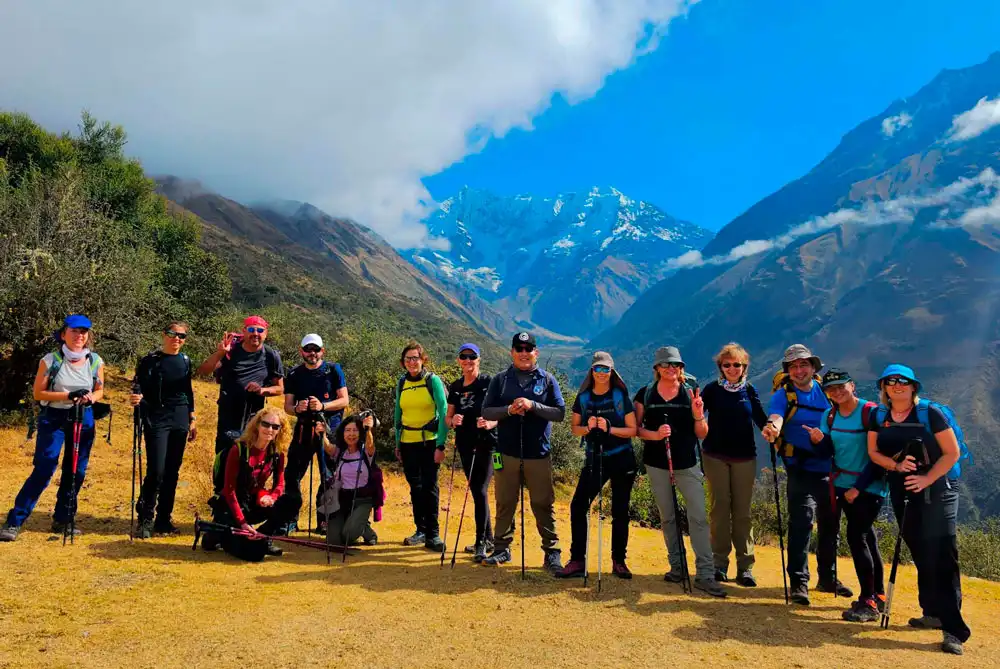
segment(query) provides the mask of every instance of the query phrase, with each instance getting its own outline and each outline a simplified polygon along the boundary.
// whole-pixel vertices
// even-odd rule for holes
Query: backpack
[[[153,364],[147,367],[145,375],[146,379],[153,379],[155,369],[155,377],[159,382],[157,399],[162,407],[162,362],[165,354],[159,349],[149,352],[146,357],[154,360]],[[192,373],[192,365],[188,354],[180,353],[184,362],[185,370],[185,376],[190,377]],[[137,377],[133,382],[139,384],[141,392],[141,380]]]
[[[870,401],[864,401],[862,408],[862,414],[861,416],[862,428],[861,432],[867,432],[872,422],[872,412],[878,408],[878,404]],[[835,418],[836,407],[832,406],[827,415],[826,424],[827,422],[828,431],[832,432]],[[855,431],[851,430],[846,432],[854,433]]]
[[[549,388],[550,382],[550,374],[538,366],[533,372],[534,378],[532,393],[537,396],[544,396]],[[500,390],[499,397],[502,399],[505,395],[506,384],[509,376],[515,374],[511,365],[500,377]]]
[[[54,361],[47,371],[47,383],[46,390],[51,391],[55,383],[55,379],[59,372],[64,361],[61,350],[57,349],[51,352]],[[90,351],[86,356],[92,377],[92,389],[96,387],[99,382],[98,371],[102,362],[101,357]]]
[[[947,478],[958,479],[961,475],[963,461],[967,461],[969,465],[974,465],[974,459],[966,441],[965,436],[952,409],[946,405],[925,399],[920,399],[917,404],[916,411],[919,422],[928,433],[933,435],[930,424],[929,413],[930,406],[936,408],[944,417],[948,426],[953,430],[959,446],[960,455],[958,460],[948,472]],[[902,425],[910,425],[905,423],[888,423],[889,407],[879,405],[876,411],[876,424],[881,426]]]
[[[279,378],[278,367],[278,356],[274,349],[264,344],[263,348],[265,353],[265,360],[267,375],[265,382],[272,379]],[[217,383],[222,383],[222,376],[231,358],[231,351],[224,356],[220,362],[220,366],[216,369],[214,375]]]
[[[680,406],[685,406],[690,407],[694,391],[699,388],[696,377],[685,372],[684,377],[683,388],[688,392],[679,395],[685,398],[686,402],[666,402],[654,405],[650,401],[659,379],[655,379],[646,386],[642,404],[644,409],[643,418],[643,425],[645,428],[645,420],[650,408],[654,406],[658,408]]]
[[[246,496],[246,492],[249,488],[252,476],[252,472],[249,465],[249,447],[241,441],[234,440],[215,455],[213,466],[213,484],[215,493],[209,502],[213,509],[218,509],[220,504],[228,511],[228,505],[221,495],[225,482],[225,468],[229,453],[233,447],[240,449],[240,467],[237,497],[241,505],[249,507],[250,500]],[[279,459],[279,454],[275,446],[272,442],[268,447],[267,455],[271,460],[272,472],[276,472]]]
[[[612,397],[615,413],[624,424],[625,413],[624,408],[627,397],[627,390],[616,385],[612,387]],[[585,420],[591,408],[590,400],[592,397],[592,388],[582,392],[578,395],[581,411],[581,417]],[[604,456],[608,456],[616,454],[627,449],[631,448],[631,439],[627,442],[608,450],[601,451]],[[583,437],[580,444],[586,443],[589,447],[588,437]],[[602,438],[607,435],[601,434],[598,438]]]
[[[785,393],[786,399],[786,409],[783,417],[782,428],[774,444],[774,448],[785,457],[794,457],[794,447],[784,439],[784,431],[789,421],[795,414],[799,408],[798,397],[793,383],[788,373],[782,369],[775,374],[772,379],[772,392],[775,393],[782,389]],[[811,407],[807,405],[800,405],[810,409],[823,412],[830,407]],[[818,374],[814,374],[812,378],[813,382],[821,384],[823,378]]]
[[[53,363],[46,371],[46,390],[51,391],[55,384],[55,380],[64,361],[62,351],[57,348],[51,352]],[[103,361],[97,353],[89,352],[86,357],[92,376],[92,390],[97,387],[99,380],[98,371]],[[38,416],[44,407],[41,403],[32,401],[33,411],[30,412],[27,439],[31,440],[37,428]],[[112,414],[112,408],[109,403],[95,402],[92,406],[92,412],[95,421],[100,420]],[[109,421],[109,430],[106,439],[110,444],[111,436],[111,422]]]
[[[435,400],[430,380],[436,376],[433,372],[425,371],[422,376],[423,386],[426,390],[433,404]],[[436,418],[427,424],[421,427],[413,427],[402,425],[402,430],[412,430],[432,432],[436,432],[438,428],[438,419]],[[401,396],[407,377],[405,374],[398,379],[396,391],[397,402]],[[415,389],[420,386],[414,386],[411,390]]]

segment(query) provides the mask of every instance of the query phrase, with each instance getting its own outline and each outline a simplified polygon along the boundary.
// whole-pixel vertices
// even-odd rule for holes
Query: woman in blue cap
[[[77,493],[83,484],[95,435],[94,419],[92,405],[104,397],[104,368],[102,359],[88,348],[91,338],[91,321],[83,314],[73,314],[66,317],[62,327],[56,334],[59,347],[41,359],[33,385],[33,398],[43,406],[39,416],[32,472],[20,490],[0,532],[0,541],[14,541],[55,472],[64,441],[67,445],[63,459],[62,472],[53,519],[52,533],[64,534],[76,510]],[[78,454],[73,458],[73,439],[78,439]],[[73,527],[73,533],[79,535],[80,531]],[[78,433],[73,428],[79,423]]]
[[[948,475],[961,456],[956,436],[945,415],[938,407],[919,398],[921,385],[912,369],[901,364],[891,364],[885,368],[879,379],[881,406],[868,434],[868,450],[871,461],[888,471],[889,493],[895,515],[918,572],[918,593],[923,616],[909,620],[911,626],[919,628],[939,628],[943,630],[942,651],[962,655],[963,644],[971,634],[961,614],[961,587],[956,533],[958,498],[956,483]]]

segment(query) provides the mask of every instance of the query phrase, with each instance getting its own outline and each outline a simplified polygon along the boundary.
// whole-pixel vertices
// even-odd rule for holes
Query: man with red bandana
[[[218,424],[216,438],[216,453],[220,452],[231,443],[232,439],[226,432],[241,433],[249,418],[264,407],[266,397],[284,395],[284,370],[279,352],[264,344],[267,335],[268,323],[264,318],[254,315],[245,319],[241,334],[225,333],[215,352],[199,366],[197,372],[202,375],[214,375],[220,386],[218,405]]]

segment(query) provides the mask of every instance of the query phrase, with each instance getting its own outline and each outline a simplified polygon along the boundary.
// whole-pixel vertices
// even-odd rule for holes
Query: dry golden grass
[[[659,532],[633,527],[629,562],[636,575],[630,583],[605,576],[601,593],[543,575],[536,533],[528,513],[527,582],[520,581],[518,542],[513,563],[499,570],[476,566],[462,554],[453,572],[423,549],[405,548],[398,542],[412,531],[404,480],[391,475],[385,521],[376,526],[382,543],[329,567],[322,552],[298,548],[260,564],[244,564],[223,554],[191,550],[193,511],[204,510],[212,437],[210,397],[215,389],[207,384],[198,388],[204,432],[189,450],[181,476],[176,518],[186,535],[129,543],[130,413],[117,405],[113,445],[97,441],[77,520],[85,535],[66,548],[47,532],[55,495],[54,480],[16,544],[0,544],[0,667],[287,667],[347,665],[362,667],[427,666],[582,667],[746,666],[824,667],[871,666],[1000,667],[1000,584],[966,579],[965,611],[974,633],[963,659],[938,653],[939,633],[908,630],[904,620],[917,613],[914,570],[901,567],[893,629],[841,622],[845,601],[814,593],[812,608],[787,608],[782,601],[779,556],[773,549],[758,549],[759,589],[730,588],[729,600],[687,595],[661,579],[666,560]],[[33,444],[23,445],[23,434],[0,430],[0,508],[8,508],[30,467]],[[565,558],[569,540],[568,508],[561,502],[559,520]],[[840,575],[851,585],[855,581],[850,561],[840,561]],[[610,523],[605,523],[605,568],[609,567]],[[457,484],[453,504],[458,513],[465,487]],[[471,503],[462,536],[472,536]],[[453,513],[449,543],[453,542],[457,519]],[[126,388],[114,386],[114,394],[121,399]]]

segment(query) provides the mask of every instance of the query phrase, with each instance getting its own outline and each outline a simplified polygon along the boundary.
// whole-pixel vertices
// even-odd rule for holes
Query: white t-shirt
[[[53,384],[49,390],[56,392],[70,392],[81,389],[89,391],[93,390],[93,375],[91,371],[91,361],[86,358],[74,364],[64,357]],[[43,401],[39,404],[59,409],[68,409],[73,407],[73,403],[69,401]],[[46,376],[55,362],[53,354],[49,353],[42,358],[46,366]],[[90,355],[100,368],[103,362],[95,352]]]

